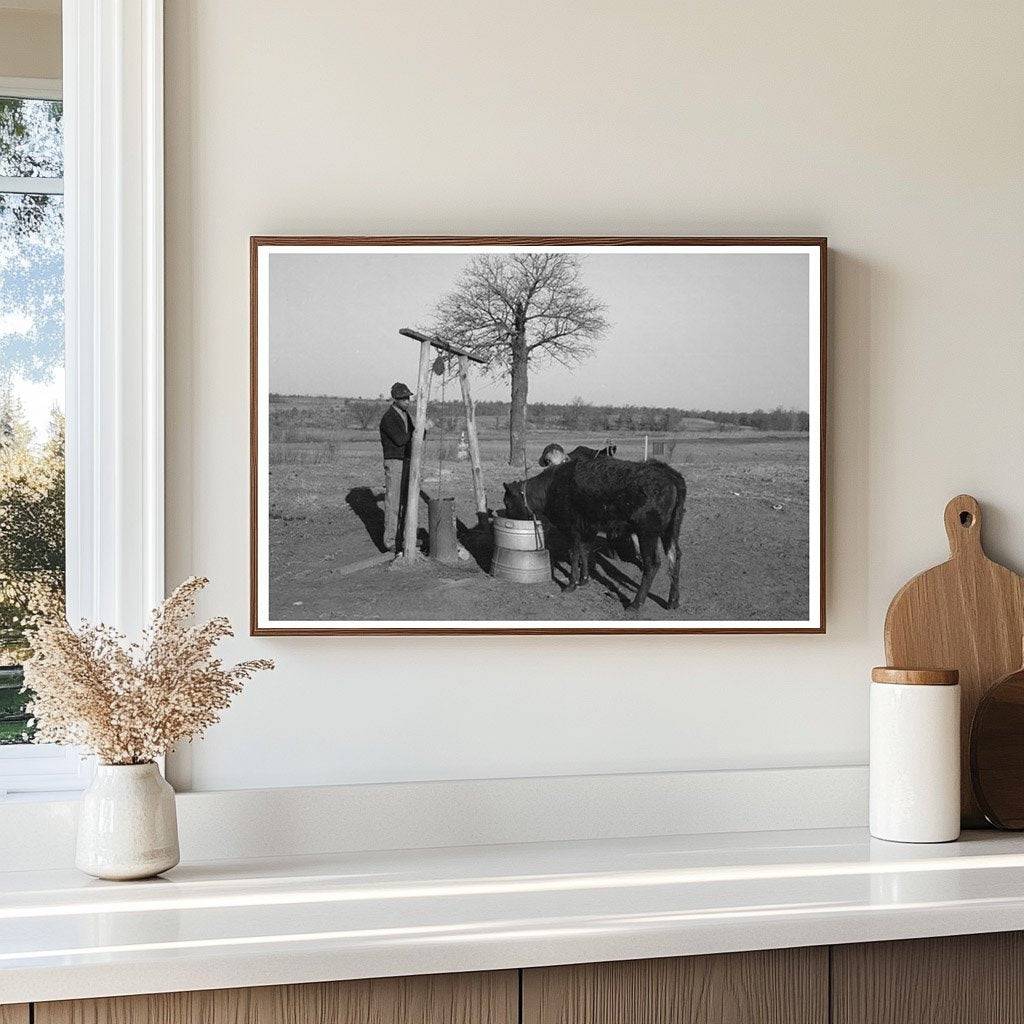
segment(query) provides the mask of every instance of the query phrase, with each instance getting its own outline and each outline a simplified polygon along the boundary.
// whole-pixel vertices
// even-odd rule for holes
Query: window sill
[[[82,755],[77,749],[48,744],[15,744],[0,746],[0,803],[15,801],[41,801],[57,799],[67,800],[88,786],[93,774],[94,758]]]

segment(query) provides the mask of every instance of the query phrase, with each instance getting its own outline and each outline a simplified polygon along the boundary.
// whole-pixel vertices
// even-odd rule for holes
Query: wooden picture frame
[[[825,633],[826,624],[827,247],[824,237],[743,237],[467,236],[254,236],[250,240],[250,631],[253,636],[432,635],[672,634]],[[774,256],[788,253],[807,257],[807,407],[806,502],[808,510],[807,541],[807,615],[805,619],[702,620],[633,619],[614,610],[610,619],[493,621],[489,619],[417,620],[330,619],[325,621],[300,618],[285,620],[270,613],[270,355],[270,299],[268,279],[271,256],[400,254],[478,256],[507,253],[561,254],[566,257],[640,254],[653,257],[665,254]],[[386,582],[384,557],[379,554],[366,561],[366,572]],[[750,513],[770,523],[772,512],[785,507],[757,500]],[[686,582],[686,523],[682,528],[683,588]],[[737,447],[759,438],[746,434],[737,439]],[[688,511],[701,493],[690,488]],[[731,423],[713,423],[718,430],[735,429]],[[436,347],[428,349],[425,341],[421,349],[448,357]],[[364,399],[338,398],[342,405]],[[439,492],[444,471],[438,462]],[[407,330],[406,337],[421,337],[415,330]],[[408,325],[393,323],[393,333]],[[467,410],[472,414],[472,402],[466,394]]]

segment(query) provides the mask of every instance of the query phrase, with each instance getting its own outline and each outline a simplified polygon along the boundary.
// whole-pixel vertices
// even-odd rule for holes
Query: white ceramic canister
[[[98,879],[125,880],[151,877],[176,865],[179,860],[179,849],[174,791],[162,776],[156,763],[134,765],[97,765],[93,782],[81,797],[75,866]]]
[[[876,668],[872,671],[870,702],[870,834],[877,839],[910,843],[935,843],[956,840],[960,833],[960,687],[956,670]]]

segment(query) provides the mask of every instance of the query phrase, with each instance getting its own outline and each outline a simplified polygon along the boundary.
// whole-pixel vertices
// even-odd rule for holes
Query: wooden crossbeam
[[[442,340],[434,336],[430,336],[409,328],[400,328],[399,334],[422,343],[427,342],[433,347],[470,360],[480,364],[487,364],[490,359]]]

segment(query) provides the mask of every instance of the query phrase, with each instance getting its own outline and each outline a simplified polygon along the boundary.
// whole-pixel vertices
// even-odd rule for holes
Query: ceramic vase
[[[174,791],[162,776],[156,764],[151,762],[137,765],[98,765],[92,783],[81,798],[76,855],[77,868],[99,879],[128,880],[152,877],[175,866],[180,861]]]

